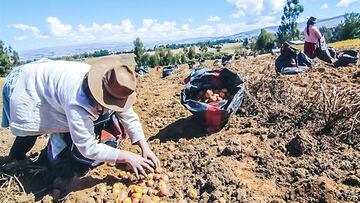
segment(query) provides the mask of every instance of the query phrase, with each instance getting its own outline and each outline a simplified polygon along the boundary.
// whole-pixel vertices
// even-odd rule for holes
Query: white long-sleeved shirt
[[[97,142],[95,138],[93,122],[98,118],[97,109],[92,105],[82,89],[82,82],[86,73],[90,70],[90,65],[76,62],[58,61],[46,61],[42,62],[23,65],[12,93],[10,96],[10,126],[12,131],[15,136],[26,136],[55,133],[61,133],[70,132],[73,142],[82,154],[84,156],[90,159],[102,162],[115,162],[118,157],[119,150]],[[123,112],[117,112],[120,120],[130,138],[132,143],[145,139],[143,130],[137,114],[131,108]]]

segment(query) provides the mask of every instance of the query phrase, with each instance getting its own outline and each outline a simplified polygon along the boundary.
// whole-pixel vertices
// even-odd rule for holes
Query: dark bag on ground
[[[322,39],[319,39],[317,48],[315,52],[316,57],[319,58],[319,59],[331,64],[332,63],[336,60],[331,56],[330,50],[329,52],[329,47],[327,46],[326,41],[324,37],[320,38]]]
[[[227,122],[230,116],[237,112],[242,103],[244,95],[244,83],[238,74],[227,69],[227,68],[212,70],[203,67],[192,72],[189,77],[185,79],[185,87],[181,93],[181,104],[193,114],[199,117],[200,121],[204,123],[210,133],[219,131]],[[233,96],[231,100],[223,100],[219,102],[209,104],[199,101],[198,98],[199,92],[211,89],[221,89],[223,88],[227,88],[229,92]]]
[[[144,75],[149,73],[149,70],[147,66],[140,66],[142,67],[137,67],[135,68],[135,72],[139,74],[140,75]]]
[[[165,77],[173,75],[174,71],[174,66],[167,66],[163,68],[162,77],[165,78]]]
[[[348,66],[350,64],[356,64],[358,60],[358,53],[356,51],[350,50],[345,50],[343,51],[338,53],[338,57],[337,61],[333,63],[333,67],[338,68],[336,67]]]

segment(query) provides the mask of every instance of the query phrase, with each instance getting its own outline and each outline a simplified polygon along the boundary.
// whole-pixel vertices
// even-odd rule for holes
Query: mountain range
[[[67,46],[51,47],[29,50],[19,51],[19,54],[22,60],[27,60],[38,59],[46,57],[48,58],[64,56],[69,56],[82,53],[89,52],[93,52],[97,50],[105,49],[111,52],[122,51],[128,51],[133,49],[133,43],[131,42],[126,43],[122,42],[110,42],[106,43],[101,43],[83,44]],[[173,41],[158,41],[143,43],[147,47],[153,47],[160,44],[179,44],[194,43],[208,41],[215,41],[225,39],[243,39],[247,37],[251,37],[256,36],[260,33],[261,28],[256,29],[235,34],[226,36],[212,37],[207,37],[186,39]],[[318,27],[335,27],[344,20],[345,15],[342,15],[324,19],[319,19],[317,22]],[[276,33],[278,26],[271,26],[263,28],[269,32]],[[297,27],[301,30],[306,26],[306,22],[300,22]]]

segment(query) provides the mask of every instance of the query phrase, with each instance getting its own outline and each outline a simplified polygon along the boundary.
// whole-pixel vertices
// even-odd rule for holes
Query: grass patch
[[[350,39],[352,40],[347,40],[335,42],[333,43],[329,43],[328,46],[335,47],[336,49],[340,48],[349,47],[360,46],[360,39]],[[303,45],[291,45],[295,48],[299,50],[303,50]]]
[[[90,65],[97,61],[98,60],[104,58],[112,58],[120,60],[123,64],[127,65],[134,68],[136,64],[134,59],[135,55],[133,54],[122,54],[118,55],[112,55],[101,57],[92,58],[88,58],[83,62],[90,64]]]
[[[350,39],[352,40],[337,41],[339,42],[330,43],[329,46],[331,46],[337,48],[352,47],[356,46],[360,46],[360,39]]]

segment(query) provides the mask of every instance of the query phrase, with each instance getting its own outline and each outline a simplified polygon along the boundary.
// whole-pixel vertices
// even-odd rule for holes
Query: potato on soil
[[[192,199],[196,199],[198,195],[198,194],[196,189],[189,189],[187,192],[187,196]]]

